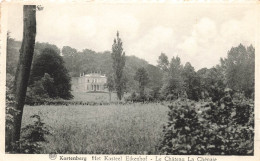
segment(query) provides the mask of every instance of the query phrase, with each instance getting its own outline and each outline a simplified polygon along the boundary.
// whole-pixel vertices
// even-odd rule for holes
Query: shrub
[[[47,73],[45,73],[43,77],[39,80],[34,82],[33,84],[28,87],[26,95],[26,104],[31,104],[35,102],[43,102],[47,99],[51,99],[50,98],[54,99],[58,99],[57,95],[57,91],[55,87],[53,78]]]
[[[160,92],[160,87],[153,87],[150,93],[148,93],[152,96],[153,100],[159,101],[160,99],[161,101]]]
[[[13,152],[16,153],[16,152],[23,153],[34,154],[41,153],[43,142],[47,142],[46,138],[46,135],[51,135],[50,128],[43,123],[39,115],[32,115],[31,118],[35,119],[33,124],[26,125],[25,127],[21,129],[21,137],[20,141],[14,144],[13,147],[14,147]]]
[[[167,101],[176,100],[177,98],[177,96],[173,94],[168,94],[170,95],[167,95],[166,99]]]
[[[169,118],[167,126],[165,126],[163,131],[164,137],[161,143],[160,148],[161,152],[165,154],[182,155],[248,155],[253,155],[254,131],[254,123],[253,104],[249,101],[234,102],[229,93],[226,91],[226,95],[219,101],[215,103],[211,102],[207,102],[201,103],[189,101],[176,102],[174,105],[170,105]]]

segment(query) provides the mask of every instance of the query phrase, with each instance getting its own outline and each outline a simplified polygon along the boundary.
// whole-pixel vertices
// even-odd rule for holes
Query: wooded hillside
[[[81,73],[100,72],[100,70],[103,74],[110,75],[112,72],[112,65],[111,52],[107,51],[101,52],[97,52],[87,49],[82,50],[84,51],[78,51],[75,49],[68,46],[64,46],[61,50],[55,45],[47,43],[42,43],[36,42],[35,46],[34,55],[35,53],[34,59],[40,54],[42,50],[46,48],[50,48],[54,49],[57,53],[61,54],[65,62],[65,66],[69,72],[71,77],[78,77]],[[127,91],[134,91],[138,90],[138,83],[134,80],[134,76],[138,68],[144,67],[147,71],[150,77],[150,81],[147,87],[152,88],[155,86],[161,86],[162,84],[161,80],[162,74],[159,68],[155,66],[150,64],[146,61],[142,59],[138,58],[134,56],[126,56],[125,75],[127,82]],[[14,75],[16,68],[19,56],[19,49],[21,45],[21,41],[17,41],[9,37],[8,39],[7,52],[7,66],[9,66],[7,69],[7,73]]]

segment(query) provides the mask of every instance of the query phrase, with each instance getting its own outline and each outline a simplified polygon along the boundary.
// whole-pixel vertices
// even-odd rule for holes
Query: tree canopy
[[[240,44],[240,45],[236,47],[232,47],[228,54],[227,58],[223,59],[221,59],[221,65],[222,67],[225,71],[225,79],[228,87],[232,89],[237,91],[244,92],[245,96],[250,97],[254,91],[254,84],[255,76],[254,78],[255,68],[255,50],[253,46],[252,45],[246,48],[244,45]]]
[[[163,53],[161,53],[161,55],[159,57],[158,62],[157,60],[158,65],[157,65],[161,70],[166,72],[167,70],[168,72],[169,65],[169,61],[167,56]]]
[[[46,73],[49,75],[45,76],[49,79],[53,79],[53,84],[52,88],[48,89],[45,90],[47,90],[50,97],[54,98],[59,97],[64,99],[68,99],[72,98],[71,91],[71,79],[66,68],[65,68],[63,59],[62,58],[54,49],[50,48],[46,48],[38,55],[37,55],[33,63],[33,65],[30,78],[30,85],[33,85],[33,83],[40,80],[44,77]]]

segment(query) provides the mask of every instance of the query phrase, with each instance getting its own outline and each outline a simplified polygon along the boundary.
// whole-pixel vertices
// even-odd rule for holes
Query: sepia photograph
[[[5,13],[6,29],[0,31],[5,37],[4,43],[5,67],[4,91],[5,97],[4,123],[5,129],[0,135],[4,134],[4,154],[49,154],[50,160],[55,160],[58,154],[97,154],[107,155],[101,160],[114,161],[122,161],[122,155],[129,155],[125,159],[129,161],[148,161],[146,156],[153,155],[179,156],[160,159],[156,157],[153,161],[194,161],[180,158],[184,155],[217,156],[254,156],[258,152],[255,148],[255,92],[255,50],[257,43],[257,25],[259,6],[254,3],[220,3],[216,4],[200,3],[100,3],[93,2],[49,3],[25,3],[11,2],[2,4],[1,16]],[[71,159],[59,155],[58,160],[82,160],[77,158]],[[197,161],[217,161],[205,158]],[[109,158],[111,154],[118,157]]]

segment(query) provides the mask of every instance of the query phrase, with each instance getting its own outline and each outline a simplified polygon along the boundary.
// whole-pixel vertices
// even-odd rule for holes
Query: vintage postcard
[[[38,160],[112,161],[246,161],[260,161],[260,144],[259,80],[260,4],[258,0],[246,1],[194,1],[178,0],[176,1],[79,1],[5,1],[1,2],[1,109],[0,115],[1,135],[1,155],[0,160]]]

